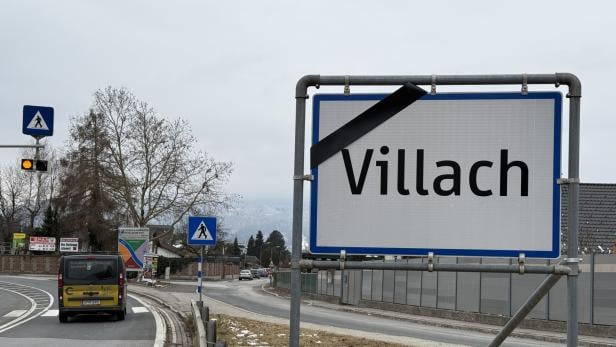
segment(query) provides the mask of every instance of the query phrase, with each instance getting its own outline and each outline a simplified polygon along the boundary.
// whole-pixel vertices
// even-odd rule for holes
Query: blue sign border
[[[518,93],[446,93],[433,95],[427,94],[419,100],[507,100],[530,99],[554,99],[554,139],[553,174],[553,190],[552,249],[544,251],[530,250],[503,250],[481,249],[441,249],[419,248],[384,248],[370,247],[316,246],[317,237],[316,223],[317,219],[318,177],[318,167],[312,169],[313,180],[311,184],[310,244],[310,251],[319,254],[339,254],[341,250],[345,250],[348,254],[392,255],[410,255],[425,256],[432,251],[434,255],[447,256],[501,257],[518,257],[521,253],[530,258],[558,258],[560,254],[560,188],[557,181],[560,177],[561,163],[561,140],[562,94],[558,92],[532,92],[525,95]],[[321,101],[335,101],[380,100],[390,94],[355,94],[351,95],[337,94],[316,94],[313,99],[312,144],[317,144],[319,137],[319,130],[320,105]]]
[[[54,128],[54,107],[44,106],[24,105],[22,115],[22,133],[27,135],[36,136],[52,136]],[[28,129],[27,127],[30,122],[35,116],[37,111],[40,111],[42,117],[49,129],[49,130]]]
[[[187,235],[187,245],[215,245],[217,240],[216,229],[216,218],[214,217],[190,216],[188,220]],[[203,221],[210,232],[213,240],[191,240],[191,234],[199,225]]]

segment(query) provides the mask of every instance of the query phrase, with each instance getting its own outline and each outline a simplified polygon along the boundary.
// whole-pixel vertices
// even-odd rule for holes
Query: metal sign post
[[[187,241],[187,245],[200,246],[200,255],[198,259],[198,283],[197,290],[199,294],[199,302],[202,302],[202,282],[204,254],[204,248],[208,245],[215,245],[217,237],[216,230],[217,226],[215,217],[209,217],[191,216],[188,218]]]
[[[202,273],[204,254],[204,247],[206,246],[201,246],[199,259],[198,266],[198,285],[199,301],[202,302]]]
[[[345,86],[345,94],[350,94],[350,85],[405,86],[387,97],[394,102],[381,104],[369,117],[358,116],[359,122],[350,121],[341,128],[354,136],[337,136],[321,139],[324,143],[315,145],[311,150],[311,167],[315,167],[380,125],[373,122],[379,118],[381,123],[403,110],[411,103],[420,99],[425,93],[414,85],[432,85],[430,96],[436,95],[436,84],[447,85],[522,85],[521,94],[527,96],[529,84],[567,85],[569,102],[569,178],[558,180],[558,184],[569,184],[568,250],[564,265],[552,266],[533,266],[524,264],[525,253],[518,254],[519,265],[507,266],[490,264],[468,265],[456,265],[459,271],[494,272],[527,272],[552,274],[533,294],[511,320],[507,327],[491,345],[498,346],[557,280],[559,275],[568,275],[568,321],[567,342],[568,346],[577,346],[577,294],[578,256],[577,249],[579,174],[579,130],[581,84],[576,76],[568,73],[554,74],[485,75],[403,76],[330,76],[308,75],[299,80],[296,87],[296,111],[294,181],[292,258],[291,267],[291,297],[289,346],[299,347],[300,300],[301,292],[300,271],[302,266],[308,267],[350,269],[355,268],[378,268],[401,269],[415,265],[398,263],[377,265],[352,262],[317,262],[301,261],[301,252],[303,205],[303,181],[316,179],[313,175],[304,175],[305,108],[308,88],[324,85],[337,86]],[[410,270],[437,271],[454,271],[451,264],[417,264],[419,268]],[[535,255],[542,257],[551,257],[555,256],[553,247],[545,253]],[[386,176],[387,163],[376,163],[380,167],[382,176]],[[359,167],[353,179],[362,178]],[[430,253],[435,247],[424,245],[424,249]],[[381,148],[381,154],[386,155],[389,150]],[[345,162],[348,176],[349,164]],[[561,160],[555,156],[554,161]],[[557,180],[558,176],[549,179]],[[357,249],[358,254],[363,250]]]

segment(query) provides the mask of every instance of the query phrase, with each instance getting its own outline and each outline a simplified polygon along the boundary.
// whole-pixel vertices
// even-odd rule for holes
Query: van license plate
[[[100,300],[82,300],[82,305],[98,305],[100,304]]]

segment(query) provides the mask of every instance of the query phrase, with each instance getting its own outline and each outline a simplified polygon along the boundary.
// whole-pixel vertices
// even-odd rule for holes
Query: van
[[[116,254],[81,254],[60,256],[58,270],[58,295],[59,317],[60,322],[64,323],[68,321],[69,316],[77,314],[114,314],[117,320],[124,320],[126,313],[126,270],[124,262],[121,256]]]

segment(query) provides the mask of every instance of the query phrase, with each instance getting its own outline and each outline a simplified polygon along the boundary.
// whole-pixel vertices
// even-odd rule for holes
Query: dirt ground
[[[226,342],[229,347],[234,346],[288,346],[288,326],[235,317],[231,317],[226,315],[214,315],[218,321],[217,326],[217,340]],[[334,334],[315,330],[305,329],[301,329],[300,336],[300,343],[301,347],[308,346],[364,347],[401,347],[404,345],[394,344],[390,343]]]

